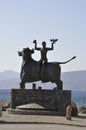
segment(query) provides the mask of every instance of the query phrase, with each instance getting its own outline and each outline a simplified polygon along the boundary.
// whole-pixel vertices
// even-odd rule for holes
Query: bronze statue
[[[46,42],[44,40],[42,43],[42,48],[38,47],[37,46],[37,41],[35,39],[33,42],[35,45],[35,50],[37,50],[41,52],[41,59],[39,61],[39,66],[38,67],[39,75],[42,69],[42,64],[44,64],[44,68],[43,72],[45,72],[46,65],[48,61],[47,56],[47,52],[53,50],[54,48],[53,44],[59,39],[51,39],[49,40],[53,43],[52,44],[51,48],[47,47],[46,46]]]
[[[60,78],[61,73],[61,69],[60,64],[64,64],[69,62],[70,61],[75,58],[75,56],[69,60],[65,62],[48,62],[46,67],[46,71],[44,74],[42,70],[40,74],[39,75],[38,68],[37,70],[39,63],[39,62],[34,60],[32,57],[32,55],[34,52],[34,50],[33,49],[25,48],[23,50],[18,52],[19,56],[22,56],[23,62],[22,61],[21,73],[20,75],[21,79],[20,88],[25,88],[25,83],[39,81],[41,80],[43,82],[49,82],[56,83],[57,87],[57,89],[61,90],[62,88],[62,82]],[[44,64],[42,64],[42,69],[44,66]]]

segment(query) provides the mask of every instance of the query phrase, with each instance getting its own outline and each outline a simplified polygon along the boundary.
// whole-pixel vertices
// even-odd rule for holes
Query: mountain
[[[7,70],[0,73],[0,80],[5,80],[12,79],[19,78],[19,73],[11,70]]]
[[[62,74],[61,78],[62,76],[63,85],[64,87],[62,88],[67,89],[68,89],[76,91],[86,91],[86,70],[79,70],[81,71],[76,71],[66,72],[62,73]]]
[[[63,82],[63,89],[66,90],[81,91],[86,91],[86,70],[82,70],[84,71],[78,71],[64,72],[61,74],[61,78]],[[0,89],[8,89],[15,88],[19,88],[20,76],[18,75],[21,75],[17,72],[10,70],[6,70],[8,71],[0,72]],[[37,86],[42,86],[42,88],[51,89],[54,87],[56,87],[56,85],[49,82],[50,83],[45,83],[37,82]],[[31,82],[30,84],[27,84],[26,86],[27,88],[31,88],[32,86]]]
[[[19,73],[11,70],[7,70],[0,73],[0,89],[5,89],[18,88],[19,86]]]

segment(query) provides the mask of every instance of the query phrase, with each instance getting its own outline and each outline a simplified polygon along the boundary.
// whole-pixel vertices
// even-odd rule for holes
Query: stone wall
[[[47,89],[43,90],[45,89],[42,90],[41,88],[37,89],[33,88],[34,89],[12,89],[11,92],[11,108],[14,109],[17,107],[15,106],[21,105],[33,103],[36,103],[44,107],[46,111],[47,110],[52,111],[57,111],[63,113],[65,113],[66,107],[71,104],[71,91],[65,90],[45,90]]]

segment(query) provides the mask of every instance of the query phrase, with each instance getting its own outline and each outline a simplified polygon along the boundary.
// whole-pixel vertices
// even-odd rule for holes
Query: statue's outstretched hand
[[[58,39],[56,39],[55,38],[54,43],[58,41]]]
[[[32,42],[36,44],[38,42],[35,40]]]
[[[55,38],[49,40],[53,43],[51,44],[55,44],[58,40],[59,39],[53,39]]]

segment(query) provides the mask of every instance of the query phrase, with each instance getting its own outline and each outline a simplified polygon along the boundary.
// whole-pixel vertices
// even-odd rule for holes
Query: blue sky
[[[69,63],[64,65],[61,65],[63,73],[65,71],[86,70],[86,62],[85,58],[86,48],[86,0],[0,0],[0,72],[6,70],[12,70],[20,72],[20,68],[22,60],[19,56],[18,57],[17,51],[21,50],[26,47],[34,48],[33,40],[36,39],[38,42],[38,46],[41,47],[41,43],[42,41],[46,41],[47,42],[47,46],[51,47],[50,39],[53,38],[59,38],[58,42],[54,45],[54,50],[49,52],[48,53],[48,61],[64,61],[70,59],[73,55],[77,56],[77,58]],[[37,60],[41,59],[40,58],[40,53],[36,51],[33,55],[33,58]]]

